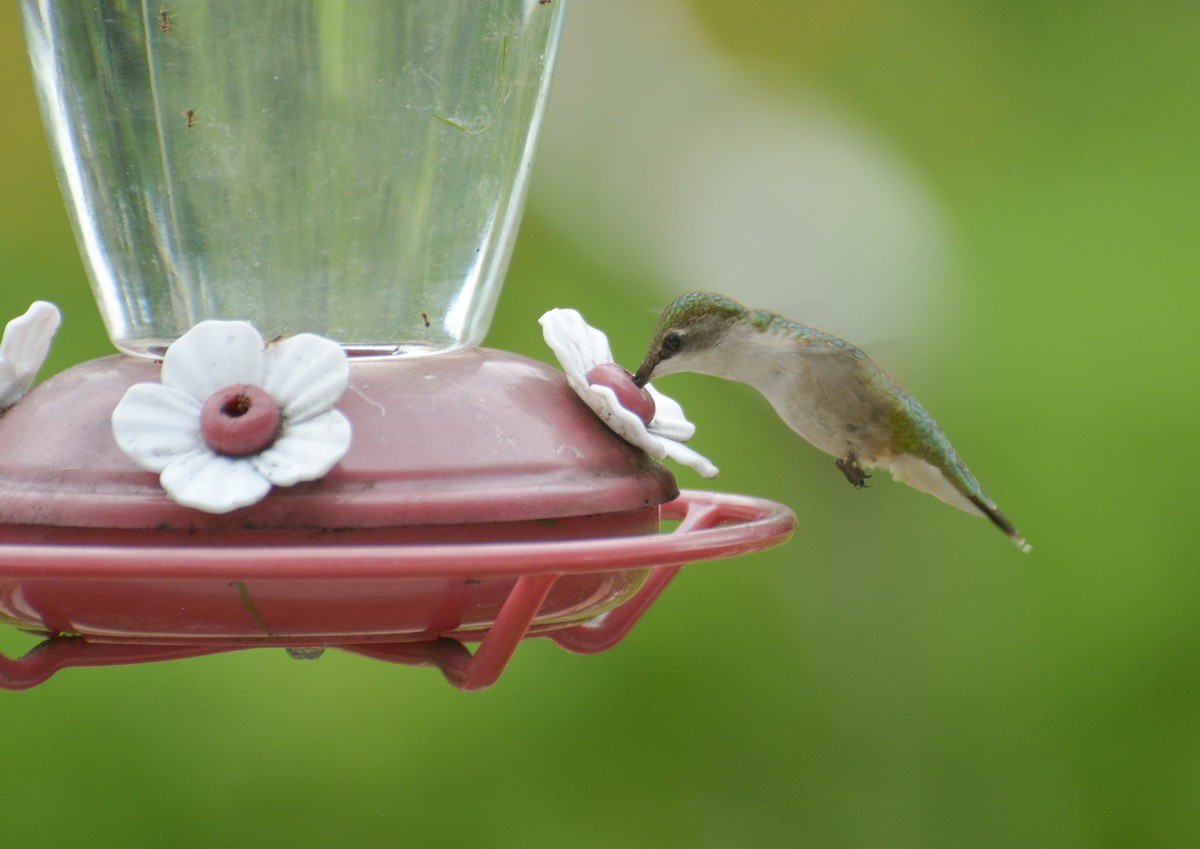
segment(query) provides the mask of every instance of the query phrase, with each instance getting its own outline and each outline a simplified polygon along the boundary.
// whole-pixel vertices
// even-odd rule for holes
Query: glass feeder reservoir
[[[515,234],[556,47],[562,3],[510,2],[321,2],[314,0],[179,0],[168,5],[147,2],[24,0],[22,8],[36,81],[67,204],[104,322],[115,345],[127,353],[160,355],[175,338],[204,319],[245,319],[269,338],[304,331],[336,339],[353,352],[388,355],[450,351],[479,345],[488,329]]]

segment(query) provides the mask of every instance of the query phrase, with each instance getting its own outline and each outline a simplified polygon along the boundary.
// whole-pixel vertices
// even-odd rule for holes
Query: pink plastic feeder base
[[[787,508],[768,500],[724,494],[687,491],[661,507],[662,519],[681,521],[672,533],[595,538],[448,544],[403,544],[155,547],[151,546],[23,543],[0,545],[0,618],[24,629],[52,635],[22,658],[0,657],[0,687],[12,690],[31,688],[65,667],[130,664],[183,658],[255,647],[330,647],[396,663],[438,667],[454,687],[471,691],[494,685],[522,638],[544,635],[570,651],[592,654],[619,643],[685,563],[735,556],[781,545],[795,533],[795,517]],[[479,642],[473,655],[463,643]]]

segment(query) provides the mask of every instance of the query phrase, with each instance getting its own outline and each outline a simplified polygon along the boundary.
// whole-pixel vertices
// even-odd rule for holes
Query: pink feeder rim
[[[35,612],[25,608],[29,589],[39,584],[60,588],[82,581],[104,582],[114,589],[107,601],[117,605],[125,594],[140,595],[147,582],[199,584],[227,592],[231,582],[254,586],[257,598],[241,607],[241,619],[252,619],[275,600],[318,591],[328,604],[347,611],[346,633],[304,638],[261,631],[256,637],[241,637],[243,622],[236,623],[232,636],[163,640],[72,632],[71,636],[56,634],[19,659],[0,657],[0,687],[11,690],[32,688],[62,668],[152,662],[264,646],[326,646],[379,659],[440,669],[451,684],[467,691],[494,685],[522,638],[545,635],[571,652],[590,653],[606,650],[620,642],[684,564],[764,550],[785,543],[795,531],[795,514],[777,503],[752,497],[686,491],[661,508],[663,518],[681,522],[672,533],[601,538],[449,545],[275,546],[267,548],[232,546],[158,547],[79,545],[0,545],[0,595],[3,615],[12,622]],[[355,632],[354,604],[381,600],[381,585],[395,593],[381,601],[403,609],[405,584],[430,579],[453,583],[508,581],[509,590],[493,622],[486,628],[449,635],[432,633],[399,639],[364,639]],[[617,606],[589,611],[578,621],[545,621],[542,608],[558,583],[571,576],[598,576],[640,568],[649,571],[645,582]],[[479,642],[473,655],[463,642]]]
[[[270,544],[272,533],[289,543],[304,535],[315,542],[375,536],[392,542],[397,528],[457,527],[450,540],[462,540],[463,526],[509,523],[508,531],[546,536],[545,521],[604,516],[619,534],[632,532],[629,522],[645,530],[644,510],[673,499],[679,492],[671,472],[611,432],[574,393],[559,370],[510,352],[479,348],[449,354],[397,360],[351,359],[349,386],[336,407],[352,422],[353,438],[348,454],[322,479],[275,490],[260,503],[223,514],[208,514],[176,504],[163,491],[157,474],[139,469],[120,451],[112,435],[111,413],[132,384],[159,381],[159,363],[129,356],[106,357],[79,364],[46,380],[0,417],[0,542],[63,541],[68,528],[85,543],[102,531],[110,543],[122,534],[140,545],[146,530],[193,545],[209,536],[220,542]],[[543,522],[543,529],[516,528],[516,523]],[[407,541],[417,541],[425,531],[410,530]],[[471,540],[497,537],[472,533]]]

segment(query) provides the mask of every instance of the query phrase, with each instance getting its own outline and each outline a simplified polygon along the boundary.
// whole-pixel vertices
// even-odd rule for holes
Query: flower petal
[[[322,477],[339,462],[349,449],[352,435],[350,421],[338,410],[329,410],[324,413],[301,422],[289,423],[274,444],[260,453],[247,459],[262,476],[277,486],[289,486],[302,481],[316,480]]]
[[[163,360],[161,379],[163,385],[177,389],[195,398],[202,403],[217,390],[233,384],[245,384],[262,385],[266,369],[263,338],[249,322],[208,320],[199,323],[170,345]]]
[[[35,301],[24,314],[9,321],[6,325],[0,345],[0,408],[10,406],[15,403],[27,392],[48,355],[50,344],[61,322],[61,314],[55,305],[45,301]]]
[[[538,318],[542,326],[544,339],[561,363],[571,385],[579,393],[579,385],[586,386],[586,375],[595,366],[613,361],[613,355],[606,336],[603,332],[588,325],[579,312],[572,309],[551,309]]]
[[[681,405],[671,397],[665,395],[657,390],[651,384],[646,384],[646,388],[654,400],[655,404],[655,415],[647,428],[653,433],[675,441],[684,442],[692,438],[696,430],[695,425],[686,419]]]
[[[676,462],[689,467],[705,478],[715,478],[719,473],[719,469],[709,460],[684,444],[670,440],[664,440],[666,452],[666,456]]]
[[[266,353],[266,372],[262,386],[275,400],[287,420],[299,422],[330,410],[344,394],[349,379],[349,361],[341,346],[329,339],[311,334],[299,334],[270,345]]]
[[[199,425],[201,403],[189,395],[161,384],[141,383],[130,387],[112,412],[112,427],[115,440],[123,452],[140,467],[149,471],[161,472],[177,457],[204,447]]]
[[[596,414],[613,430],[623,438],[660,458],[666,455],[657,448],[657,444],[652,442],[648,438],[650,434],[641,418],[618,402],[615,391],[611,387],[597,385],[588,387],[586,392],[580,396]]]
[[[160,474],[160,482],[171,498],[181,505],[214,514],[224,513],[256,503],[268,494],[272,485],[259,474],[251,464],[244,459],[227,457],[216,454],[205,447],[174,458]]]

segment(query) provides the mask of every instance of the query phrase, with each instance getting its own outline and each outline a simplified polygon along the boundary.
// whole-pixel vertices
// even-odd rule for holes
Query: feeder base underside
[[[263,581],[19,579],[0,579],[0,620],[20,629],[48,635],[79,634],[94,642],[148,642],[163,644],[278,646],[329,645],[337,643],[422,641],[443,636],[476,641],[491,627],[513,591],[517,579],[451,577],[324,581]],[[542,632],[582,623],[629,600],[647,580],[649,568],[562,577],[557,579],[530,625]]]

